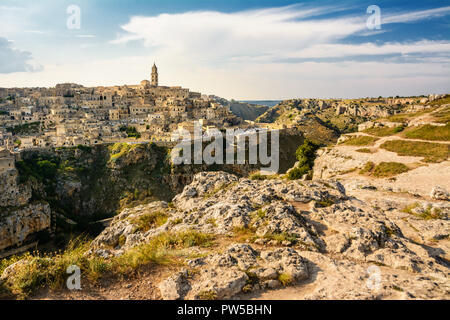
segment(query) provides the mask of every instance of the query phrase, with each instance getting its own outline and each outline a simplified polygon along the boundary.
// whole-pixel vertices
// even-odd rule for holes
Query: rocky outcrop
[[[409,214],[401,211],[401,207],[388,199],[377,199],[377,202],[363,201],[348,196],[344,187],[338,182],[332,180],[296,181],[273,179],[258,181],[242,178],[223,172],[203,172],[195,175],[191,184],[186,186],[182,192],[174,198],[173,204],[159,202],[124,210],[112,222],[92,244],[91,253],[106,257],[123,254],[130,248],[149,241],[161,233],[194,230],[225,239],[234,239],[243,232],[247,236],[221,248],[197,252],[198,258],[186,257],[186,267],[161,281],[158,286],[163,299],[227,299],[242,295],[257,294],[288,285],[310,286],[304,283],[314,283],[316,290],[305,292],[300,298],[339,298],[354,299],[361,298],[374,299],[392,296],[399,298],[426,297],[442,297],[446,295],[445,286],[435,292],[427,289],[432,281],[442,284],[448,282],[449,270],[448,255],[445,249],[448,244],[449,222],[444,214],[446,206],[433,204],[433,210],[441,214],[430,220],[420,219],[420,212]],[[381,268],[383,275],[402,280],[401,285],[406,291],[398,296],[397,284],[376,291],[365,283],[373,267]],[[150,226],[146,229],[138,228],[135,221],[141,216],[156,214],[165,214],[167,220],[163,224]],[[422,241],[432,241],[439,246],[433,250],[410,234],[412,229],[427,236]],[[338,286],[347,277],[355,278],[355,284],[345,285],[346,291]],[[416,275],[427,274],[435,280],[416,280]]]
[[[430,196],[431,198],[435,200],[439,200],[450,201],[450,193],[442,187],[440,186],[435,186],[432,190]]]
[[[0,250],[11,247],[16,246],[16,247],[22,245],[26,241],[29,236],[46,229],[50,228],[51,218],[50,220],[51,213],[49,205],[46,203],[33,203],[17,208],[1,209],[0,218]]]
[[[187,270],[178,273],[161,282],[159,286],[163,299],[169,300],[182,299],[229,299],[243,291],[247,292],[269,288],[273,289],[282,286],[282,281],[297,282],[308,278],[308,269],[306,261],[294,250],[290,248],[282,248],[274,250],[259,251],[247,244],[237,244],[230,245],[222,254],[214,254],[204,258],[188,261],[188,265],[201,266],[198,274],[189,275]],[[283,281],[283,275],[287,278]]]
[[[295,243],[304,248],[317,251],[323,247],[323,242],[318,238],[316,229],[307,219],[296,210],[293,203],[306,204],[312,202],[317,204],[338,202],[346,199],[345,190],[338,182],[333,181],[323,182],[319,181],[311,182],[305,182],[274,180],[258,181],[242,178],[223,172],[203,172],[195,175],[192,183],[184,188],[183,192],[175,197],[173,201],[177,208],[168,208],[167,203],[160,202],[125,210],[115,218],[109,227],[105,229],[93,243],[96,247],[115,247],[118,243],[118,239],[122,236],[122,246],[130,247],[168,230],[179,232],[187,230],[194,230],[206,233],[222,235],[232,234],[240,230],[247,230],[253,233],[256,240],[291,243]],[[163,225],[144,232],[138,230],[131,224],[133,219],[142,215],[147,215],[162,210],[166,213],[168,221]]]

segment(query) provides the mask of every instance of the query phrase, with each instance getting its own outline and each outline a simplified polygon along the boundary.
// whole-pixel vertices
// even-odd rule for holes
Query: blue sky
[[[353,97],[403,95],[413,95],[450,92],[450,3],[446,1],[248,1],[130,0],[57,0],[26,1],[20,0],[0,0],[0,87],[27,86],[51,86],[63,82],[76,82],[87,86],[134,84],[149,77],[151,65],[155,60],[160,70],[161,85],[181,85],[200,92],[238,99],[284,99],[298,97]],[[381,29],[370,30],[367,26],[369,5],[377,5],[381,10]],[[67,29],[67,7],[76,4],[80,9],[80,29]]]

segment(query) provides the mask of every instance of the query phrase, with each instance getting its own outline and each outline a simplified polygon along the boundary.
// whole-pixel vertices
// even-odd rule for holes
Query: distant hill
[[[235,115],[245,120],[253,121],[260,116],[266,112],[271,107],[263,104],[253,104],[253,103],[237,101],[232,99],[231,101],[217,96],[213,98],[219,102],[223,105],[229,107],[231,112]],[[264,102],[268,103],[271,101],[266,101]]]
[[[273,107],[282,102],[282,100],[241,100],[238,102],[246,103],[254,105],[258,105],[263,106]]]
[[[245,120],[248,120],[253,121],[261,115],[265,113],[269,108],[268,106],[262,105],[256,105],[248,103],[233,101],[235,102],[230,102],[229,105],[230,109],[233,114],[242,118]]]

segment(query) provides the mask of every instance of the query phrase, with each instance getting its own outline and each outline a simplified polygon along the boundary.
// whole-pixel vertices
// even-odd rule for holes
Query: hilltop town
[[[336,117],[341,118],[349,117],[354,126],[365,120],[377,117],[392,115],[402,111],[403,106],[422,106],[429,102],[443,97],[437,94],[426,97],[363,99],[306,99],[285,101],[276,107],[270,109],[253,121],[236,116],[230,110],[231,103],[224,99],[191,91],[187,88],[160,86],[157,66],[153,64],[151,71],[150,80],[143,80],[137,85],[128,85],[108,87],[87,87],[71,83],[58,84],[51,88],[0,88],[0,147],[11,151],[36,147],[65,147],[106,143],[146,141],[163,143],[171,141],[171,133],[182,128],[193,132],[193,120],[200,121],[205,131],[217,128],[221,129],[236,127],[242,128],[261,127],[272,129],[280,129],[295,126],[304,122],[312,112],[325,115],[321,120],[328,121]],[[294,110],[274,121],[273,117],[287,106]],[[235,114],[241,115],[240,107],[250,108],[245,104],[233,104]]]
[[[158,68],[153,64],[150,80],[142,80],[140,84],[109,87],[96,87],[90,88],[71,83],[59,84],[52,88],[16,88],[8,89],[0,88],[0,121],[2,125],[0,130],[0,145],[7,148],[54,147],[90,145],[101,143],[140,140],[158,142],[171,141],[171,132],[181,127],[191,127],[193,119],[200,119],[206,128],[234,126],[241,121],[231,114],[227,108],[209,97],[181,87],[158,86]]]

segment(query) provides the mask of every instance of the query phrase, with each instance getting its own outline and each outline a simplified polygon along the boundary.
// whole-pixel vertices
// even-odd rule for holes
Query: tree
[[[299,163],[295,168],[291,169],[287,175],[288,180],[296,180],[302,178],[306,174],[310,174],[314,165],[314,161],[316,157],[316,152],[320,146],[307,139],[303,143],[296,151],[296,157]]]

